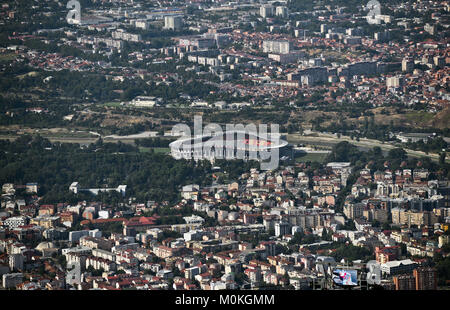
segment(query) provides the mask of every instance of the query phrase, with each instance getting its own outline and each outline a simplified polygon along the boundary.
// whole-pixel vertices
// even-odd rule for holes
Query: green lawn
[[[17,56],[16,54],[12,53],[8,53],[4,54],[0,54],[0,62],[8,62],[16,58]]]
[[[112,107],[121,107],[120,102],[107,102],[109,103],[104,103],[105,106]]]
[[[408,120],[408,121],[412,121],[421,123],[425,123],[432,120],[435,114],[422,111],[415,111],[413,112],[408,113],[405,115]]]
[[[307,161],[323,163],[325,160],[328,154],[324,153],[306,153],[306,154],[296,157],[296,162],[309,162]]]

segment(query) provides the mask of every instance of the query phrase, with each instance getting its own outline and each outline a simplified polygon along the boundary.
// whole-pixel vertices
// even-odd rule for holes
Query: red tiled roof
[[[139,226],[152,225],[156,225],[155,220],[157,220],[153,217],[147,217],[141,216],[143,217],[138,217],[132,218],[124,224],[127,226]]]
[[[101,219],[85,220],[81,221],[81,225],[86,225],[90,223],[95,224],[100,224],[116,222],[124,222],[127,220],[123,218],[114,218],[112,219]]]

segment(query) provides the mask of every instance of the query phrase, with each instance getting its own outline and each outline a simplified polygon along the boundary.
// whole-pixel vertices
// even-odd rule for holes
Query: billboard
[[[358,285],[357,276],[357,271],[355,270],[343,269],[336,269],[333,271],[333,275],[332,279],[334,284],[341,286],[356,286]]]

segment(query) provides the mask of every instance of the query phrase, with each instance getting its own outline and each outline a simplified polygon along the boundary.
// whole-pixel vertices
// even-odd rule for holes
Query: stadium
[[[242,159],[246,160],[251,159],[260,160],[264,160],[278,151],[279,157],[287,156],[292,158],[292,148],[287,141],[281,139],[279,134],[272,134],[268,133],[264,137],[260,136],[255,132],[237,131],[227,131],[223,133],[214,135],[205,135],[195,138],[191,137],[178,139],[170,144],[171,154],[174,158],[179,159],[183,158],[188,159]]]

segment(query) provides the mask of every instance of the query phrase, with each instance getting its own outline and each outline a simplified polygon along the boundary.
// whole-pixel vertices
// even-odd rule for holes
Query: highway
[[[285,134],[289,143],[302,143],[331,146],[340,142],[346,141],[356,146],[361,149],[366,150],[370,149],[376,146],[380,147],[385,153],[392,149],[400,147],[387,142],[384,143],[380,141],[371,139],[360,138],[360,141],[353,140],[347,136],[342,136],[338,139],[337,135],[317,132],[311,132],[311,134],[306,135],[302,135],[298,133],[290,134]],[[47,138],[52,142],[74,143],[87,144],[94,143],[99,138],[93,137],[77,137],[71,136],[65,137],[61,135],[56,136],[46,135],[44,133],[43,137]],[[427,154],[423,152],[403,148],[407,153],[410,156],[418,158],[423,157],[428,157],[435,161],[439,161],[439,154],[431,153]],[[127,143],[131,143],[135,139],[130,139],[126,137],[114,136],[109,136],[107,137],[103,137],[105,141],[115,142],[120,141]],[[0,135],[0,139],[16,140],[20,135],[16,134],[9,135]],[[445,161],[450,164],[450,159],[448,156]]]
[[[333,145],[343,141],[346,141],[352,144],[361,148],[369,149],[378,146],[384,151],[388,151],[392,149],[399,147],[397,146],[386,142],[384,143],[377,140],[362,138],[360,138],[360,141],[352,140],[347,136],[342,136],[339,138],[332,134],[328,134],[316,132],[312,132],[312,135],[291,134],[287,134],[287,138],[288,142],[293,143],[311,143],[309,144],[320,143]],[[421,157],[428,157],[435,161],[439,161],[439,154],[429,153],[428,155],[424,152],[407,149],[403,148],[409,156],[420,158]],[[446,158],[446,162],[450,164],[450,158]]]

